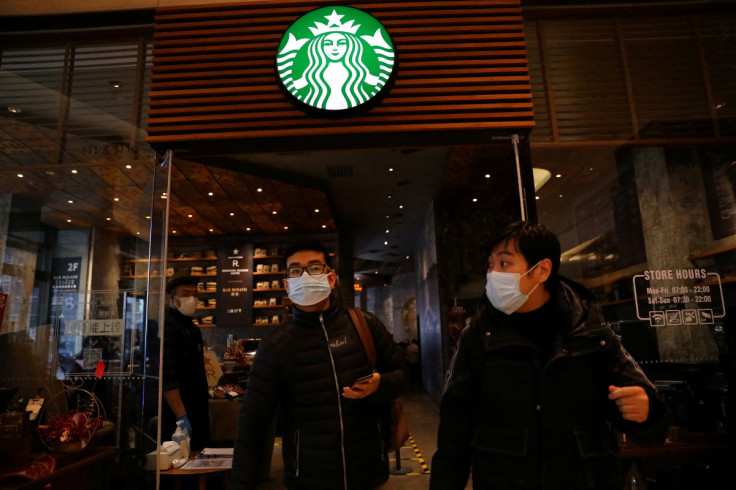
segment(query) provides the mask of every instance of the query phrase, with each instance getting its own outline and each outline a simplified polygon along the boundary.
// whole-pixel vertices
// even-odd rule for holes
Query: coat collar
[[[321,314],[325,323],[334,319],[342,310],[339,299],[333,291],[330,295],[330,305],[326,310],[314,312],[307,312],[292,306],[292,321],[301,325],[308,326],[318,326],[320,323],[319,319]]]

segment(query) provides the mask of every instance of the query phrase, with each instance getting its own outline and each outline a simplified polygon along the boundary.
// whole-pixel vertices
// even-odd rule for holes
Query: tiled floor
[[[404,396],[406,413],[411,436],[406,445],[399,451],[400,457],[400,469],[407,474],[391,474],[390,480],[395,490],[416,490],[429,488],[429,474],[431,463],[431,459],[436,449],[436,438],[439,419],[439,411],[437,406],[431,398],[420,390],[416,389],[411,391]],[[259,490],[284,490],[281,482],[282,462],[279,442],[275,445],[271,469],[271,479],[259,486]],[[392,454],[391,469],[396,470],[395,458]]]

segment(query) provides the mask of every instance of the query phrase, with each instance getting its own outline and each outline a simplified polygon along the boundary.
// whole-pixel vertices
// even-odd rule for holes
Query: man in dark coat
[[[560,247],[557,237],[542,225],[515,223],[506,228],[491,244],[486,291],[472,324],[463,331],[449,370],[441,403],[437,453],[433,457],[430,488],[434,490],[464,489],[472,470],[474,489],[606,489],[621,488],[615,460],[617,442],[610,425],[625,433],[635,442],[663,442],[667,431],[666,409],[652,384],[621,344],[618,336],[606,325],[591,293],[581,286],[558,275]]]
[[[192,320],[197,305],[197,278],[186,275],[172,277],[166,287],[169,303],[165,313],[162,392],[166,402],[162,408],[161,437],[163,441],[170,440],[178,421],[182,422],[182,427],[187,429],[191,438],[190,447],[195,450],[203,449],[209,441],[210,434],[209,421],[209,396],[207,379],[204,364],[202,333]]]
[[[256,487],[263,445],[274,414],[280,407],[285,486],[289,489],[342,490],[367,490],[381,487],[388,481],[388,456],[386,450],[390,402],[401,394],[409,379],[403,351],[378,319],[369,313],[364,313],[375,344],[377,358],[376,371],[372,372],[362,343],[345,308],[340,304],[333,290],[337,278],[327,263],[328,253],[320,243],[294,244],[284,255],[285,286],[293,305],[293,316],[261,341],[255,356],[238,419],[233,460],[232,482],[235,489],[252,489]]]

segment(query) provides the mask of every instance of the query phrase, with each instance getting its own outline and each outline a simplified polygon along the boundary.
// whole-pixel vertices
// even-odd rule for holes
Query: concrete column
[[[664,149],[660,147],[634,148],[631,152],[635,172],[648,269],[686,269],[693,268],[687,257],[700,248],[700,244],[704,239],[711,240],[704,184],[696,152],[693,148]],[[718,361],[718,349],[707,326],[669,326],[657,328],[660,357],[663,361],[678,362]],[[663,285],[652,280],[652,287]]]

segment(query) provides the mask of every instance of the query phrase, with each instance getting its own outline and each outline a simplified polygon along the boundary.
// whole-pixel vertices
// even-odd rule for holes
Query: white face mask
[[[183,315],[188,316],[193,316],[196,310],[197,303],[198,301],[196,297],[192,296],[180,298],[175,296],[174,298],[179,300],[181,306],[176,306],[176,302],[174,300],[174,307],[180,311]]]
[[[500,311],[508,315],[514,312],[524,304],[539,284],[538,282],[527,295],[520,291],[520,282],[521,278],[535,268],[539,262],[523,274],[501,272],[493,271],[487,274],[486,295],[493,306]]]
[[[327,274],[310,275],[305,271],[301,276],[287,279],[289,290],[288,295],[292,302],[298,305],[305,306],[310,306],[319,303],[330,296],[331,288]]]

